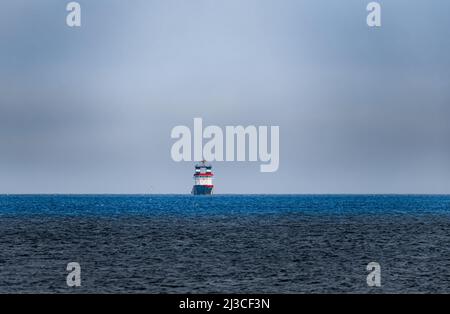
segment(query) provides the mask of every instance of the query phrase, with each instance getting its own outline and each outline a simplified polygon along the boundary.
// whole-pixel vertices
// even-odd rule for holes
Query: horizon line
[[[450,196],[450,193],[216,193],[208,196],[226,196],[230,195],[243,196],[249,195],[260,196],[268,195],[267,196],[275,195],[273,196]],[[0,193],[0,196],[195,196],[190,193]]]

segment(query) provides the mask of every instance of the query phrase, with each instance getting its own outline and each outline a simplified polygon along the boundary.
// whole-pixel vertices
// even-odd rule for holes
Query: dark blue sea
[[[54,292],[103,293],[117,292],[138,293],[406,293],[450,293],[450,196],[388,195],[284,195],[227,195],[203,196],[159,195],[90,195],[68,196],[58,195],[12,196],[2,195],[0,199],[0,293]],[[68,262],[78,262],[81,267],[81,287],[66,286],[67,266]],[[378,262],[381,268],[381,287],[368,287],[366,280],[368,273],[366,266],[371,262]]]

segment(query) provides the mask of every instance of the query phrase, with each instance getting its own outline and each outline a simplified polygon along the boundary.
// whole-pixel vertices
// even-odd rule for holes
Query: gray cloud
[[[259,174],[259,163],[216,163],[217,193],[450,193],[450,126],[450,68],[449,3],[442,1],[383,1],[383,25],[381,29],[369,29],[365,24],[365,1],[277,1],[273,0],[191,1],[81,1],[83,15],[81,29],[71,29],[65,26],[65,1],[37,1],[2,1],[0,13],[0,174],[0,191],[4,193],[188,193],[191,185],[192,163],[174,163],[170,157],[170,130],[176,125],[191,125],[194,117],[203,117],[205,124],[224,125],[279,125],[281,133],[281,158],[279,171],[271,174]]]

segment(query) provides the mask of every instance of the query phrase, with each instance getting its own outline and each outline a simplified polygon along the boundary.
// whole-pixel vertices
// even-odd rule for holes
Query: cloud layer
[[[79,1],[82,8],[82,28],[74,29],[65,26],[65,2],[60,0],[34,1],[2,0],[0,15],[0,193],[189,193],[192,182],[192,163],[174,163],[170,157],[170,130],[177,125],[192,125],[193,117],[202,117],[205,125],[280,125],[280,169],[275,173],[259,173],[259,163],[215,163],[217,193],[450,193],[450,36],[449,3],[442,1],[382,1],[382,28],[369,30],[366,23],[365,1],[227,0],[154,1],[138,0],[130,2],[115,0]]]

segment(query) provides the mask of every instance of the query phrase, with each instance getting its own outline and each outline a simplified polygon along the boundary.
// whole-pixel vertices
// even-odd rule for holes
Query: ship
[[[212,170],[212,166],[204,160],[199,163],[195,165],[195,172],[193,177],[194,179],[194,184],[192,189],[191,194],[196,195],[212,195],[214,186],[212,183],[213,176]]]

